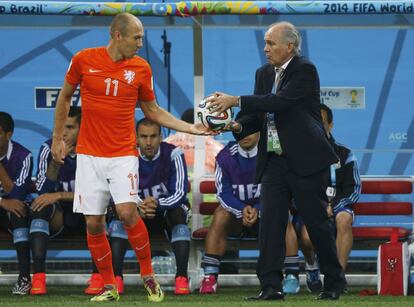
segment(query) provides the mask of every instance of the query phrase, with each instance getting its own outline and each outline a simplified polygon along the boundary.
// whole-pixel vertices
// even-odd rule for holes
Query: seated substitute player
[[[36,189],[39,196],[32,202],[32,218],[30,230],[30,238],[33,262],[33,278],[31,292],[32,295],[42,295],[47,293],[45,269],[45,261],[49,236],[56,236],[63,232],[73,234],[85,234],[85,220],[82,214],[73,212],[73,206],[74,190],[76,167],[76,154],[75,150],[81,119],[81,109],[78,107],[71,107],[64,128],[63,139],[66,145],[66,153],[63,164],[56,163],[52,158],[50,150],[52,142],[52,139],[47,140],[40,148],[38,160],[38,169],[36,181]]]
[[[321,111],[322,121],[328,138],[336,153],[340,159],[340,168],[331,171],[331,187],[334,193],[330,192],[328,196],[330,201],[327,207],[328,216],[334,219],[336,232],[336,245],[339,261],[345,272],[349,255],[353,244],[352,226],[354,218],[353,206],[358,200],[361,193],[361,181],[356,158],[350,149],[335,141],[331,133],[333,126],[333,116],[332,111],[326,104],[321,104]],[[301,218],[300,214],[295,214],[292,222],[297,234],[300,239],[303,252],[307,261],[314,265],[307,264],[307,284],[309,289],[312,290],[315,284],[318,284],[319,273],[311,241]],[[294,279],[287,279],[286,282],[294,282]]]
[[[30,217],[29,208],[24,202],[28,196],[28,192],[31,184],[31,178],[33,166],[32,155],[30,151],[18,143],[11,140],[14,130],[14,121],[11,115],[5,112],[0,112],[0,211],[0,215],[7,216],[10,222],[13,233],[13,242],[16,248],[19,271],[18,279],[11,293],[18,295],[24,295],[29,293],[31,288],[30,267],[30,256],[29,225]]]
[[[204,272],[204,276],[199,290],[201,294],[209,294],[216,293],[217,289],[217,283],[221,259],[226,252],[227,235],[241,236],[245,234],[252,234],[256,236],[258,233],[260,205],[259,201],[260,193],[260,184],[254,184],[257,150],[257,146],[259,138],[259,132],[247,136],[238,142],[232,141],[227,144],[219,153],[216,158],[216,162],[215,179],[217,191],[217,198],[220,204],[215,211],[205,242],[205,254],[201,262]]]
[[[162,141],[161,128],[158,124],[144,117],[136,124],[137,142],[139,153],[139,197],[144,200],[138,205],[138,210],[146,225],[150,235],[155,233],[164,232],[164,228],[168,234],[176,260],[177,269],[174,294],[183,295],[190,293],[189,282],[187,274],[189,253],[190,233],[187,225],[189,216],[189,203],[186,197],[188,190],[188,181],[187,168],[183,152],[180,148]],[[119,292],[123,292],[123,285],[122,276],[124,257],[128,245],[127,236],[122,224],[117,218],[115,212],[115,217],[110,223],[109,230],[110,242],[113,253],[113,265]],[[89,294],[103,286],[102,279],[94,273],[91,278],[91,282],[85,293]]]

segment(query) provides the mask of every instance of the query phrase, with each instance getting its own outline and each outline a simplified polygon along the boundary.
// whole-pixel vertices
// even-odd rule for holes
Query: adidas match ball
[[[221,130],[232,121],[233,115],[232,107],[221,113],[210,113],[210,109],[208,105],[207,98],[210,97],[205,97],[198,105],[197,113],[197,117],[202,124],[206,127],[214,131],[218,131]]]

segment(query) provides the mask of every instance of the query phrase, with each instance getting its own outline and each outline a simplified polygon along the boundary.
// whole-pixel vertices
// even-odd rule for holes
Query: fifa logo
[[[395,267],[398,261],[397,258],[388,258],[387,261],[386,266],[386,270],[389,272],[395,272]]]
[[[127,84],[131,84],[131,82],[133,82],[135,76],[135,72],[134,72],[130,70],[124,70],[124,76],[125,80],[129,83]]]
[[[357,101],[357,97],[358,93],[357,90],[352,90],[350,91],[351,97],[351,103],[356,103]]]

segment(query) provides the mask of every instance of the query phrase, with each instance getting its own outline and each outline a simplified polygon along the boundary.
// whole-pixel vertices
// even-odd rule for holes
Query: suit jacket
[[[283,151],[283,155],[286,157],[289,168],[299,175],[304,176],[310,175],[322,170],[332,164],[338,162],[338,158],[328,141],[322,123],[320,111],[320,87],[318,74],[314,64],[302,57],[295,56],[289,63],[279,84],[277,94],[272,93],[275,76],[274,67],[268,63],[256,71],[254,95],[241,96],[241,109],[242,115],[239,121],[243,128],[237,139],[241,138],[257,131],[261,132],[259,141],[256,171],[256,182],[260,181],[270,155],[267,151],[267,137],[266,112],[274,113],[276,126]]]

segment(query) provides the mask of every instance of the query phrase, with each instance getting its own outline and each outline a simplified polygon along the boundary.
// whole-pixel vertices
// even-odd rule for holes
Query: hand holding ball
[[[232,108],[230,108],[223,112],[219,113],[216,112],[210,113],[212,111],[207,101],[208,97],[205,97],[199,104],[197,110],[197,117],[202,124],[206,127],[214,131],[218,131],[222,130],[231,122],[233,117],[233,113]]]

